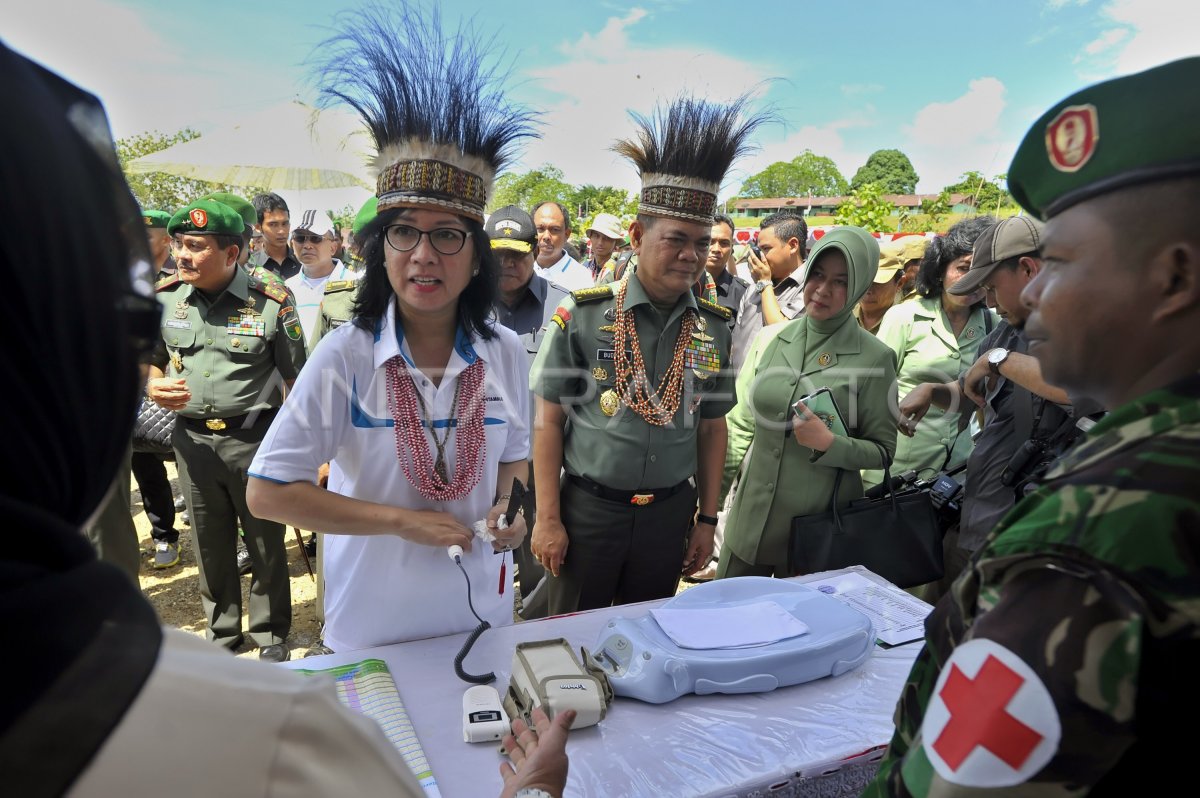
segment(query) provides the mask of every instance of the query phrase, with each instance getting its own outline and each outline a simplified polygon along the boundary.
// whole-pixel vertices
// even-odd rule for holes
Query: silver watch
[[[771,286],[772,284],[769,280],[757,280],[754,286],[756,293],[761,294],[766,288]]]
[[[532,787],[526,787],[520,789],[515,793],[514,798],[556,798],[543,789]]]
[[[1000,366],[1006,361],[1010,354],[1010,351],[1004,348],[996,348],[991,350],[987,354],[987,358],[990,371],[995,375],[1000,376]]]

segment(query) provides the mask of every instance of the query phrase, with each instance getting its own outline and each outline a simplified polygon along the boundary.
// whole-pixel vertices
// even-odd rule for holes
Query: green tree
[[[807,149],[789,162],[781,161],[772,164],[762,171],[750,177],[743,185],[739,196],[752,198],[773,197],[836,196],[847,194],[849,185],[832,160],[828,157],[816,155]]]
[[[168,135],[157,131],[144,132],[117,140],[115,144],[120,165],[131,190],[141,207],[171,212],[210,192],[225,191],[249,197],[264,190],[257,187],[241,187],[190,179],[159,172],[144,174],[133,174],[126,169],[129,161],[199,137],[199,133],[190,127]]]
[[[990,181],[982,172],[972,170],[962,174],[960,181],[945,188],[944,192],[952,194],[964,194],[973,198],[975,206],[979,212],[994,212],[1002,207],[1011,207],[1016,203],[1006,189],[1001,187],[1000,183],[1006,179],[1006,175],[998,175]]]
[[[870,231],[883,232],[890,232],[892,227],[891,217],[896,211],[895,206],[881,197],[885,193],[880,185],[868,183],[852,192],[848,200],[838,207],[835,217],[835,225],[852,225],[862,227]]]
[[[550,165],[545,165],[524,173],[506,173],[497,180],[490,205],[490,210],[510,205],[515,205],[528,211],[535,205],[544,201],[556,201],[569,208],[572,203],[573,187],[564,181],[562,170]]]
[[[636,196],[622,189],[610,186],[598,186],[587,184],[573,188],[568,206],[572,213],[586,225],[599,213],[611,213],[624,221],[636,215],[638,201]]]
[[[901,151],[894,149],[884,149],[872,153],[865,164],[858,169],[851,181],[850,188],[857,190],[870,183],[878,185],[884,194],[913,194],[919,178],[908,157]]]

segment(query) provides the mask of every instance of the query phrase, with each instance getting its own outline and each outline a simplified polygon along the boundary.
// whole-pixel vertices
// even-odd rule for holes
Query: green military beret
[[[354,235],[359,235],[363,228],[375,218],[377,214],[377,209],[378,197],[372,196],[361,207],[353,221],[351,229]]]
[[[143,210],[142,213],[143,222],[147,228],[166,228],[171,220],[171,214],[160,210]]]
[[[240,196],[227,192],[213,192],[201,198],[214,200],[223,204],[237,212],[247,228],[253,227],[258,221],[257,211],[249,201]]]
[[[1007,174],[1008,188],[1020,206],[1044,220],[1082,201],[1129,185],[1200,173],[1200,138],[1196,132],[1196,120],[1200,113],[1200,92],[1187,88],[1200,85],[1200,57],[1190,57],[1139,73],[1095,84],[1066,98],[1047,111],[1032,127],[1019,146]]]
[[[167,227],[168,233],[173,236],[178,233],[196,235],[224,235],[241,236],[244,228],[241,216],[228,206],[211,199],[200,199],[175,213]]]

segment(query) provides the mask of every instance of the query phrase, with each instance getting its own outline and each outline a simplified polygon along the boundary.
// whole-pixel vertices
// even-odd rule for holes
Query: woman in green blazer
[[[787,545],[792,517],[826,511],[839,469],[843,472],[838,500],[841,505],[863,495],[859,469],[883,467],[880,445],[890,460],[895,444],[896,369],[894,352],[858,325],[851,311],[871,284],[878,267],[879,249],[875,238],[859,227],[838,227],[823,235],[810,254],[804,272],[805,314],[792,321],[766,327],[756,336],[737,381],[737,404],[727,417],[729,436],[722,494],[737,480],[736,491],[727,522],[717,578],[742,575],[787,576]],[[850,435],[836,436],[807,409],[791,423],[793,403],[822,387],[830,388]]]

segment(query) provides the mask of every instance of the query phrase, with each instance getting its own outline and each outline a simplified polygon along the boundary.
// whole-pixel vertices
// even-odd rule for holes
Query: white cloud
[[[1105,62],[1107,74],[1127,74],[1139,71],[1183,57],[1200,54],[1200,43],[1195,36],[1200,29],[1200,4],[1189,0],[1111,0],[1100,9],[1101,15],[1117,26],[1103,31],[1099,37],[1084,48],[1085,56],[1098,58]]]
[[[848,182],[852,178],[855,171],[864,163],[869,154],[848,146],[843,135],[844,131],[868,127],[873,124],[866,116],[836,120],[823,125],[806,125],[776,142],[765,144],[762,149],[744,160],[732,171],[724,193],[732,196],[746,179],[778,161],[790,161],[807,149],[818,155],[830,157]]]
[[[253,87],[246,78],[245,67],[234,59],[213,56],[204,37],[189,36],[176,29],[157,29],[145,13],[125,6],[117,0],[40,0],[18,4],[6,12],[3,34],[6,44],[96,94],[104,104],[116,138],[151,130],[170,133],[188,126],[204,131],[271,102],[288,99],[294,90],[288,70],[278,70],[284,74],[261,76]]]
[[[563,62],[527,71],[534,84],[524,88],[540,97],[551,96],[550,102],[535,103],[541,110],[542,140],[529,144],[517,171],[549,163],[561,168],[568,183],[611,185],[634,191],[639,186],[635,169],[609,149],[615,141],[629,136],[633,129],[626,109],[649,115],[657,104],[686,91],[718,101],[734,99],[770,76],[760,65],[708,51],[675,46],[653,48],[631,41],[630,30],[649,15],[646,11],[635,9],[622,18],[611,17],[597,34],[587,34],[575,41],[561,45],[558,51],[567,56]]]
[[[908,140],[906,146],[901,148],[910,158],[920,178],[918,190],[922,192],[936,192],[946,185],[955,182],[963,172],[970,170],[982,171],[990,177],[1006,168],[1008,156],[1015,150],[1015,142],[1004,141],[996,132],[1000,118],[1006,106],[1006,87],[995,77],[983,77],[971,81],[963,95],[951,101],[929,103],[916,113],[912,123],[901,128]]]
[[[1095,56],[1110,49],[1126,39],[1130,32],[1128,28],[1113,28],[1104,32],[1097,38],[1084,47],[1083,53],[1076,57],[1075,62],[1078,63],[1083,60],[1085,56]]]

